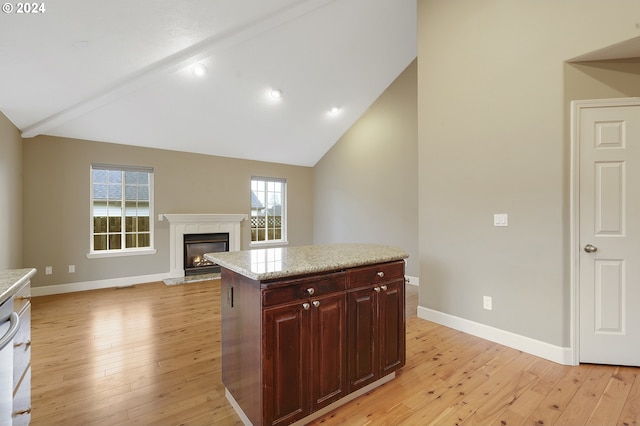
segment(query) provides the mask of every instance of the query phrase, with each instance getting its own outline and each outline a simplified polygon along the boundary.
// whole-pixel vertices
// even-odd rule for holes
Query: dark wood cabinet
[[[308,313],[303,310],[301,303],[297,303],[265,309],[263,313],[264,347],[263,371],[264,387],[264,416],[266,424],[286,424],[306,416],[310,411],[308,387],[308,379],[310,346],[309,341],[310,337]]]
[[[304,280],[294,285],[300,288],[283,287],[281,291],[288,293],[295,291],[308,296],[294,302],[263,309],[264,368],[263,373],[264,382],[265,424],[287,424],[305,417],[311,413],[328,405],[346,394],[346,350],[344,274],[333,274],[328,281],[343,282],[339,292],[327,295],[314,296],[322,291],[318,285],[328,280]]]
[[[404,266],[403,262],[372,266],[348,271],[347,313],[348,370],[349,392],[357,390],[402,367],[405,363],[405,312],[404,289]]]
[[[268,425],[283,425],[307,418],[320,410],[328,410],[353,397],[350,393],[375,382],[405,364],[404,261],[399,261],[366,267],[272,280],[253,280],[226,268],[222,268],[222,354],[223,380],[230,400],[245,422]]]

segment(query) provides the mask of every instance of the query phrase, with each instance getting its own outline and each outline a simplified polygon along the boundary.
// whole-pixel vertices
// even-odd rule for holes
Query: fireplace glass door
[[[229,233],[212,233],[210,234],[184,234],[184,266],[185,276],[193,275],[206,274],[220,272],[220,266],[208,260],[204,256],[205,253],[229,251]]]

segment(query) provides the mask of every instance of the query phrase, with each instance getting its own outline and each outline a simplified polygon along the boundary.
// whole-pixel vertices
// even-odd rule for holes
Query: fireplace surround
[[[228,246],[228,251],[237,251],[241,249],[240,228],[242,221],[247,219],[247,214],[163,214],[170,224],[170,231],[169,252],[170,268],[169,275],[173,278],[185,277],[184,260],[184,238],[185,234],[201,234],[228,233],[229,237]]]

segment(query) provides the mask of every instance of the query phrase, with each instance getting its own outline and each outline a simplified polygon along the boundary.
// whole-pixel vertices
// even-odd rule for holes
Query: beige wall
[[[409,253],[410,257],[407,263],[407,274],[418,277],[419,271],[417,229],[418,223],[417,185],[418,181],[417,144],[417,64],[414,60],[341,139],[334,145],[314,168],[314,242],[318,244],[340,242],[359,242],[388,244],[401,247]]]
[[[24,265],[37,267],[40,272],[33,280],[33,287],[165,273],[169,271],[169,225],[167,221],[155,222],[155,244],[158,254],[127,257],[88,259],[90,222],[90,163],[95,162],[147,166],[154,167],[154,179],[155,219],[159,213],[250,213],[249,181],[252,175],[287,178],[288,188],[288,237],[291,246],[312,244],[313,196],[312,168],[234,159],[64,138],[41,136],[24,140],[24,229]],[[248,248],[250,238],[248,222],[242,222],[242,249]],[[45,265],[53,266],[54,274],[47,276],[43,274]],[[69,264],[76,265],[76,273],[67,273]]]
[[[592,89],[576,89],[583,96],[609,96],[612,92],[592,72],[590,77],[575,75],[586,70],[578,65],[565,66],[566,60],[640,35],[637,19],[640,14],[640,2],[624,0],[603,2],[522,0],[490,0],[478,1],[418,0],[418,88],[420,248],[421,273],[420,306],[560,346],[569,346],[569,302],[568,203],[568,98],[579,95],[572,89],[565,94],[565,85],[571,86],[576,77]],[[509,228],[492,227],[493,213],[509,213]],[[493,296],[493,311],[482,310],[482,295]]]
[[[22,268],[22,146],[22,142],[19,130],[0,111],[0,218],[0,270]]]

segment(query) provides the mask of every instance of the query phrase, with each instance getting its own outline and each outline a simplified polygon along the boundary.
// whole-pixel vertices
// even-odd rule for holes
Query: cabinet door
[[[349,393],[377,380],[378,369],[377,358],[378,335],[377,306],[376,292],[370,286],[361,289],[347,292],[347,340]]]
[[[346,363],[345,296],[343,292],[322,297],[311,298],[311,325],[310,329],[311,343],[311,357],[312,381],[311,385],[312,405],[313,412],[343,397],[347,393],[346,376]]]
[[[380,378],[404,366],[405,362],[405,310],[404,279],[399,279],[381,285],[381,290],[378,295],[379,319],[380,328],[379,337],[380,344],[379,348]]]
[[[309,306],[307,302],[298,302],[271,308],[263,310],[263,339],[264,357],[263,362],[264,418],[264,424],[287,424],[310,414],[309,384],[308,380],[309,370]],[[306,303],[306,310],[302,303]]]

